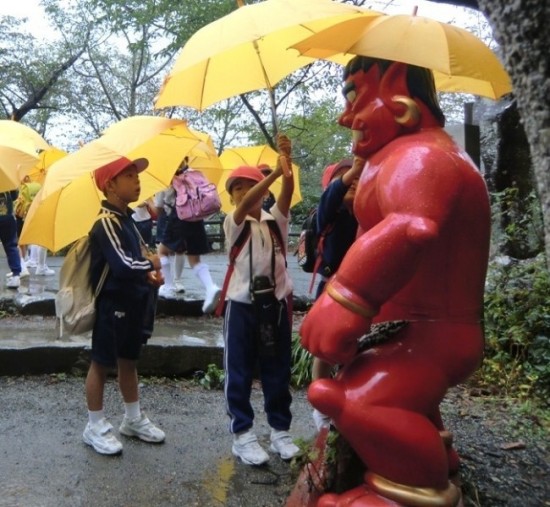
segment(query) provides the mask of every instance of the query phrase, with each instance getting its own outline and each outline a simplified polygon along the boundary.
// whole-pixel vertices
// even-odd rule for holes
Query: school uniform
[[[321,196],[317,211],[317,220],[316,229],[319,234],[328,226],[331,226],[324,239],[321,260],[317,273],[322,277],[317,289],[316,298],[320,296],[328,279],[336,272],[348,250],[356,239],[358,224],[357,219],[342,203],[349,188],[343,183],[342,178],[337,178],[330,183]]]
[[[96,287],[103,271],[106,262],[110,267],[101,291],[96,301],[97,316],[92,335],[92,359],[101,364],[108,366],[115,366],[117,358],[138,360],[142,346],[152,334],[156,303],[156,289],[147,282],[147,273],[154,269],[151,261],[143,256],[141,241],[137,233],[130,211],[123,213],[106,201],[102,201],[102,212],[109,212],[116,217],[103,217],[96,221],[90,233],[91,245],[91,277],[92,287]]]
[[[267,223],[268,219],[276,221],[286,248],[289,221],[274,204],[270,214],[263,210],[259,221],[249,216],[244,219],[250,223],[251,233],[236,259],[234,269],[227,290],[227,300],[223,332],[225,345],[224,354],[226,408],[230,419],[230,431],[235,434],[246,431],[253,426],[254,413],[250,401],[251,387],[256,366],[258,364],[264,397],[264,407],[269,425],[276,430],[288,430],[291,422],[290,406],[292,399],[290,391],[291,343],[291,322],[289,316],[287,301],[291,297],[293,285],[286,268],[286,260],[278,238],[274,238]],[[277,332],[277,352],[273,355],[262,355],[255,331],[257,318],[250,298],[250,283],[254,276],[262,275],[271,277],[274,273],[275,295],[280,302],[280,315]],[[244,222],[238,225],[234,222],[232,213],[225,218],[224,229],[228,244],[233,244],[244,228]]]
[[[0,193],[0,240],[5,251],[9,268],[14,276],[19,276],[21,272],[21,261],[18,246],[17,224],[13,208],[13,204],[18,195],[18,191],[14,190]]]

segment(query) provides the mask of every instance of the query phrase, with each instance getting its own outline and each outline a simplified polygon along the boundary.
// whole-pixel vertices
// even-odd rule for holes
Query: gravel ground
[[[549,420],[544,421],[529,413],[525,405],[522,411],[519,403],[513,400],[479,396],[475,389],[457,388],[450,392],[441,407],[445,424],[454,435],[455,445],[462,459],[461,475],[467,507],[543,507],[550,506],[550,485]]]
[[[142,400],[154,420],[161,422],[168,435],[167,443],[162,446],[149,446],[138,442],[124,440],[124,454],[118,458],[106,458],[98,455],[82,444],[80,435],[83,427],[83,379],[54,375],[31,377],[0,377],[0,507],[90,506],[99,507],[163,507],[189,505],[204,507],[278,507],[283,505],[295,482],[297,472],[276,457],[272,458],[268,467],[256,469],[239,464],[231,457],[221,391],[206,391],[187,380],[143,379]],[[472,391],[462,388],[450,392],[441,409],[447,426],[454,434],[456,447],[463,459],[462,479],[466,498],[465,507],[550,507],[550,471],[547,433],[537,418],[522,414],[511,402],[473,395]],[[306,439],[312,437],[310,414],[304,390],[294,394],[294,434]],[[262,398],[257,385],[253,394],[260,440],[266,443],[268,431],[261,408]],[[106,403],[116,429],[120,408],[114,380],[108,384]]]

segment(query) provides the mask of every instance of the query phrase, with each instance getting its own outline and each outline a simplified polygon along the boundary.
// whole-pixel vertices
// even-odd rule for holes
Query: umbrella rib
[[[206,63],[206,67],[204,73],[204,77],[202,81],[202,83],[200,95],[200,108],[202,111],[202,105],[204,101],[205,90],[206,86],[206,77],[208,73],[208,69],[210,65],[211,59],[212,58],[208,58]]]

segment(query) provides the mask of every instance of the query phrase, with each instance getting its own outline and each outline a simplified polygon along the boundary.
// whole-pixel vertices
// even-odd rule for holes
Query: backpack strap
[[[277,220],[266,220],[268,226],[272,235],[272,236],[276,237],[281,247],[283,255],[285,259],[285,266],[287,266],[286,251],[286,247],[282,235],[281,231],[276,221]]]
[[[214,314],[219,318],[222,314],[225,302],[225,297],[231,276],[233,272],[236,259],[243,247],[246,241],[249,237],[251,233],[251,226],[249,221],[245,219],[245,223],[243,229],[232,246],[229,253],[229,263],[222,288],[219,301]],[[287,265],[286,252],[285,246],[279,226],[275,220],[266,220],[271,233],[276,237],[281,247],[285,260],[285,266]]]
[[[234,269],[236,259],[243,247],[246,241],[250,237],[251,231],[250,221],[245,220],[243,229],[232,246],[229,253],[229,263],[224,280],[218,304],[215,311],[215,316],[220,317],[223,311],[225,300],[225,295],[226,295],[230,279]]]
[[[102,289],[107,277],[109,270],[109,264],[106,262],[95,290],[94,295],[95,299],[97,299]],[[103,218],[112,218],[120,227],[120,222],[114,213],[107,211],[102,209],[96,219],[96,222]]]
[[[334,226],[334,222],[333,222],[326,225],[325,228],[321,231],[317,245],[317,253],[313,269],[313,271],[309,289],[309,293],[311,294],[313,290],[315,282],[316,275],[323,259],[322,260],[322,255],[324,247],[324,243],[327,235],[333,230]]]

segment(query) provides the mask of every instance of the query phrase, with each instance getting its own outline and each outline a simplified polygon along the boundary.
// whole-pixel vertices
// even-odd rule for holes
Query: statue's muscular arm
[[[390,156],[385,156],[378,165],[370,163],[365,170],[376,172],[375,178],[362,178],[357,192],[355,210],[359,222],[365,231],[356,241],[346,255],[337,273],[329,283],[325,292],[310,311],[301,327],[302,344],[315,355],[333,363],[345,363],[356,354],[356,343],[358,338],[367,331],[380,306],[389,299],[413,277],[418,263],[427,247],[436,240],[462,184],[459,170],[453,158],[438,150],[419,146],[413,149],[399,150],[399,143],[395,143]],[[375,208],[381,219],[373,225],[370,214]],[[369,190],[363,185],[375,185],[374,191]],[[362,188],[367,198],[362,198]]]

